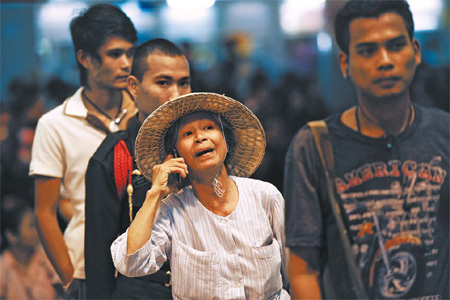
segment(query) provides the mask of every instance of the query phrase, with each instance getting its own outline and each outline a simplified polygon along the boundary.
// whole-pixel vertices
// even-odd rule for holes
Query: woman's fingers
[[[166,159],[163,164],[153,166],[153,184],[159,184],[163,186],[167,186],[168,180],[170,174],[175,173],[180,174],[181,177],[186,178],[189,172],[187,166],[184,162],[184,158],[170,158],[171,156],[170,154]]]
[[[167,166],[171,168],[171,172],[174,172],[179,174],[184,178],[186,178],[188,173],[188,167],[185,163],[184,158],[181,157],[175,158],[170,154],[166,157],[166,159],[161,166]]]
[[[169,154],[166,158],[163,163],[165,163],[165,162],[170,160],[170,159],[174,158],[172,154]]]

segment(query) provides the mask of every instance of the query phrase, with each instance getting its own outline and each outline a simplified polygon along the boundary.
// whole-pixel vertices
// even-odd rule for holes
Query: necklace
[[[382,125],[375,121],[367,117],[365,113],[360,109],[359,105],[357,105],[355,111],[355,117],[357,128],[358,133],[362,133],[361,130],[361,125],[359,117],[359,113],[363,116],[366,121],[380,128],[384,131],[384,133],[383,137],[387,137],[388,135],[387,131],[384,129]],[[406,124],[404,129],[402,125],[402,128],[400,132],[402,132],[412,125],[414,118],[414,107],[410,104],[409,111],[408,121]]]
[[[121,110],[123,101],[123,96],[121,92],[121,95],[120,102],[117,114],[114,118],[110,116],[98,106],[91,100],[89,99],[85,93],[85,90],[83,90],[82,95],[85,99],[88,102],[99,112],[111,120],[109,127],[110,132],[115,132],[119,130],[119,126],[118,126],[122,119],[125,115],[127,113],[127,109],[125,109]]]

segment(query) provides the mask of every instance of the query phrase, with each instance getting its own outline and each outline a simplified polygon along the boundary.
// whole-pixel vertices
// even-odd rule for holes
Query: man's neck
[[[105,89],[97,88],[90,86],[86,86],[84,91],[84,95],[86,96],[100,108],[105,111],[116,110],[120,104],[122,97],[122,90],[120,89],[111,88]]]
[[[138,112],[137,116],[140,123],[142,124],[148,116],[148,115],[143,114],[141,111],[138,111]]]
[[[366,99],[363,97],[359,97],[357,106],[350,109],[344,112],[341,117],[341,121],[348,127],[364,135],[376,138],[388,136],[395,136],[402,132],[409,124],[412,120],[414,115],[411,106],[409,95],[405,95],[402,97],[394,97],[387,99]]]

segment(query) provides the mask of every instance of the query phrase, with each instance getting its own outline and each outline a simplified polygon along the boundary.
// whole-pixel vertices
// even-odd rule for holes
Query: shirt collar
[[[68,98],[65,102],[64,113],[67,115],[77,117],[81,117],[86,118],[88,113],[88,111],[83,102],[82,97],[82,91],[85,87],[80,87],[75,93],[72,97]]]

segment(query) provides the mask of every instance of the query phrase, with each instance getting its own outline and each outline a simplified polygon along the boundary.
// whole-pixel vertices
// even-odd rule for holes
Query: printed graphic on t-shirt
[[[438,259],[439,253],[436,241],[437,211],[439,204],[441,189],[447,174],[442,165],[442,159],[439,155],[428,162],[390,160],[386,162],[374,162],[363,165],[335,179],[335,183],[353,242],[353,248],[356,261],[360,269],[367,291],[372,298],[413,298],[423,294],[423,289],[426,283],[438,266]],[[431,297],[441,298],[439,295],[427,295]]]

